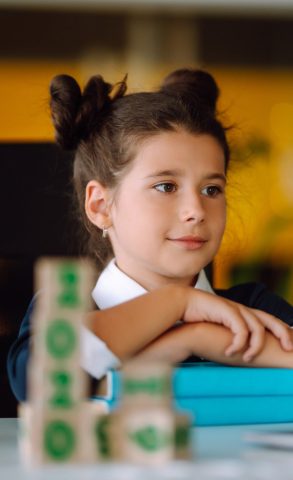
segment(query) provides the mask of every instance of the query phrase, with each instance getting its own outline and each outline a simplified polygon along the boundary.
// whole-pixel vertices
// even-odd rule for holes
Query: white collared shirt
[[[135,298],[148,292],[142,286],[119,269],[115,263],[115,258],[110,262],[100,275],[92,293],[92,297],[100,310],[106,309]],[[81,362],[83,369],[92,376],[98,379],[104,376],[109,369],[118,367],[121,365],[120,361],[107,346],[105,343],[84,326],[82,330],[81,343],[82,358]],[[206,276],[204,270],[201,270],[194,288],[200,289],[210,293],[215,294]]]

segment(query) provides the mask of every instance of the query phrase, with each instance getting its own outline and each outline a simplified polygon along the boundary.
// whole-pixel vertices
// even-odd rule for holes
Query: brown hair
[[[55,127],[57,143],[65,149],[75,150],[74,173],[73,177],[80,217],[87,233],[87,253],[95,257],[101,268],[113,253],[108,239],[102,238],[100,230],[89,221],[84,210],[86,184],[92,179],[97,179],[105,186],[112,188],[116,186],[135,155],[139,146],[142,141],[163,131],[175,131],[178,127],[195,134],[207,134],[212,136],[218,141],[224,152],[226,169],[229,161],[229,148],[226,137],[226,130],[216,116],[216,108],[219,92],[216,82],[210,74],[201,70],[181,69],[173,72],[167,76],[159,90],[152,92],[143,92],[124,95],[126,91],[126,78],[114,86],[106,82],[98,75],[91,78],[82,92],[75,79],[66,75],[59,75],[52,80],[50,87],[50,103],[53,122]]]

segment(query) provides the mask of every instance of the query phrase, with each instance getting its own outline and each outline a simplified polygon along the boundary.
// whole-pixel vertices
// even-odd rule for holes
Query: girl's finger
[[[251,333],[250,337],[249,346],[245,352],[243,356],[243,360],[248,362],[254,357],[259,354],[262,349],[264,345],[265,337],[265,328],[263,324],[259,320],[256,315],[246,308],[243,312],[243,315],[247,323],[249,329]]]
[[[245,334],[239,333],[234,334],[232,342],[226,350],[225,353],[226,356],[231,356],[240,351],[243,350],[244,346],[246,345],[248,336],[248,332],[245,332]]]
[[[231,330],[233,334],[233,338],[232,342],[226,350],[225,353],[228,357],[240,351],[244,348],[247,343],[249,335],[249,330],[248,326],[243,317],[238,309],[232,308],[226,313],[225,317],[222,322],[222,324]]]
[[[264,326],[269,330],[270,330],[273,335],[280,340],[281,345],[284,350],[289,351],[293,350],[293,344],[291,338],[290,332],[290,328],[283,322],[277,318],[267,313],[260,310],[250,309],[254,311]]]

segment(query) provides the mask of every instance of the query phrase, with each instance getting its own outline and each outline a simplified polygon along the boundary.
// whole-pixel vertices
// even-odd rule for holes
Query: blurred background
[[[33,292],[32,264],[39,255],[63,255],[79,253],[75,235],[76,227],[71,210],[70,191],[71,156],[63,154],[53,145],[53,133],[48,110],[48,86],[53,76],[60,73],[72,74],[83,84],[91,74],[101,73],[111,84],[120,80],[128,73],[129,91],[157,88],[164,76],[173,69],[187,66],[207,69],[215,76],[221,91],[219,110],[224,123],[232,127],[229,133],[232,149],[232,162],[229,175],[228,198],[228,225],[222,247],[213,267],[214,286],[223,288],[246,281],[261,281],[293,303],[293,0],[128,0],[0,0],[0,225],[0,385],[1,401],[0,416],[15,415],[15,403],[8,388],[5,373],[5,362],[8,346],[15,337],[27,305]]]

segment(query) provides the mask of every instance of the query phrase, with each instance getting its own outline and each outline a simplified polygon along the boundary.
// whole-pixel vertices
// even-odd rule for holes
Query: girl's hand
[[[248,362],[260,352],[264,346],[265,336],[265,330],[269,330],[279,341],[284,350],[289,351],[293,350],[293,344],[291,340],[289,327],[282,321],[271,315],[260,310],[249,308],[240,304],[200,290],[188,288],[187,301],[185,311],[183,318],[184,322],[210,322],[220,324],[230,329],[234,335],[233,340],[225,352],[226,357],[245,349],[248,343],[248,348],[244,351],[243,360]]]

